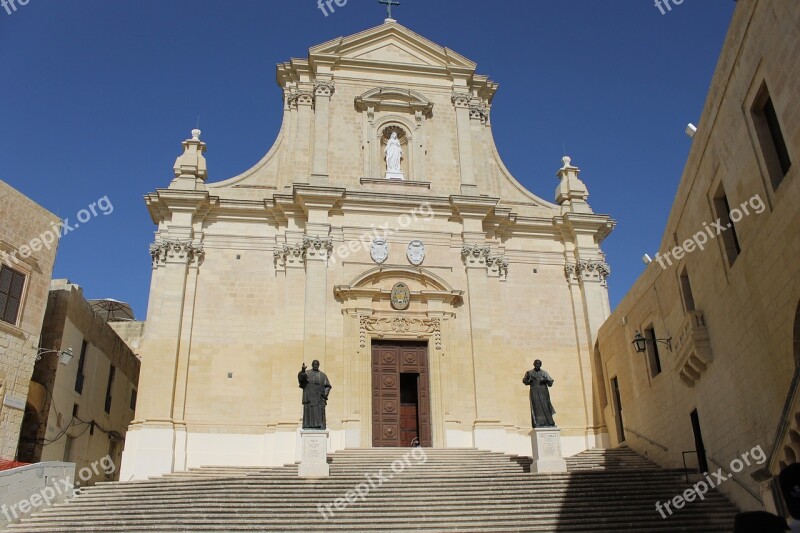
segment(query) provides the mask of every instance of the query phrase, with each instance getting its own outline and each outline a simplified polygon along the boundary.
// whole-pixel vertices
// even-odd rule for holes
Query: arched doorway
[[[425,268],[394,265],[382,265],[362,272],[347,285],[336,285],[334,294],[341,304],[345,322],[346,351],[353,354],[345,380],[351,408],[348,447],[408,446],[415,437],[424,446],[441,447],[445,446],[445,418],[446,402],[458,395],[457,383],[443,378],[443,359],[448,347],[450,326],[463,302],[463,291],[454,289],[442,278]],[[396,309],[392,295],[400,283],[408,289],[408,302],[403,310]]]

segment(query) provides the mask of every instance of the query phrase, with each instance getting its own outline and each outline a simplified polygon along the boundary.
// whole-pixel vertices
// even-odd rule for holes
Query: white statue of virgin
[[[402,179],[403,175],[401,167],[401,163],[403,152],[401,145],[396,132],[393,132],[387,143],[385,150],[385,158],[387,166],[387,177],[396,177]]]

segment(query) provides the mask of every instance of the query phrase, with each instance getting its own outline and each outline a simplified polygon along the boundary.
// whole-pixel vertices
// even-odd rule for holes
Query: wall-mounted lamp
[[[70,362],[73,357],[73,352],[71,347],[66,350],[62,351],[45,349],[41,348],[37,349],[36,362],[40,361],[44,354],[53,353],[59,353],[59,363],[66,366]]]
[[[640,331],[637,330],[632,343],[634,346],[637,353],[646,353],[646,345],[649,341],[649,343],[661,342],[667,346],[668,351],[672,351],[671,341],[671,337],[667,339],[648,339],[643,336]]]

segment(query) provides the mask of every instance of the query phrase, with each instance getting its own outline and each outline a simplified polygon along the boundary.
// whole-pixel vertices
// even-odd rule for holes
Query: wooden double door
[[[416,437],[422,446],[428,447],[432,446],[431,437],[429,370],[427,342],[388,341],[374,340],[372,346],[372,420],[373,436],[372,443],[374,447],[408,447]]]

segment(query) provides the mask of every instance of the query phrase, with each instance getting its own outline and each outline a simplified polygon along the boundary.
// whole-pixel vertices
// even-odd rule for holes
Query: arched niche
[[[402,167],[405,180],[422,181],[426,176],[426,162],[425,123],[432,115],[433,103],[420,93],[412,90],[388,87],[379,87],[370,90],[355,98],[355,107],[363,114],[364,176],[371,178],[383,178],[386,174],[386,167],[383,150],[385,146],[384,131],[389,127],[397,127],[405,133],[404,160]]]

